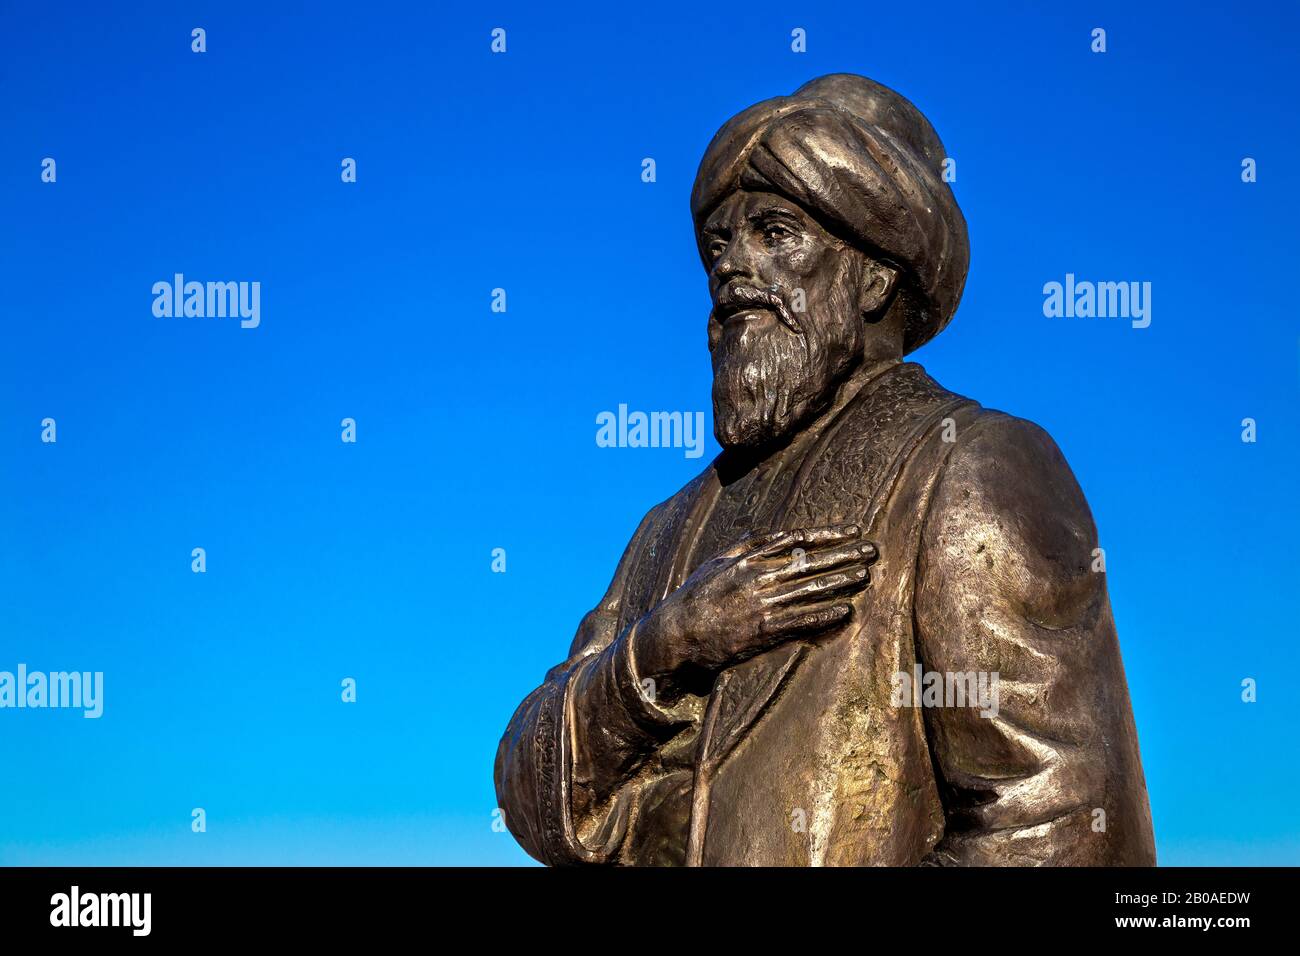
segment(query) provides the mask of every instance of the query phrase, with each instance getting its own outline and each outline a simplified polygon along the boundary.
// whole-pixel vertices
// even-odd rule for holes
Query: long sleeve
[[[616,634],[628,570],[656,513],[649,513],[626,550],[604,600],[582,620],[567,660],[548,671],[545,681],[524,700],[515,713],[498,748],[495,771],[497,793],[509,829],[532,856],[550,865],[615,862],[630,825],[640,811],[643,797],[667,774],[658,757],[662,746],[698,722],[701,700],[686,696],[669,708],[645,693],[630,649],[637,622]]]
[[[923,529],[915,600],[919,659],[925,671],[946,675],[998,676],[994,707],[928,706],[924,716],[947,818],[945,835],[926,862],[938,865],[1149,865],[1155,863],[1150,816],[1129,699],[1103,573],[1093,554],[1099,546],[1089,508],[1066,462],[1048,435],[1032,423],[988,412],[961,434],[937,485]]]

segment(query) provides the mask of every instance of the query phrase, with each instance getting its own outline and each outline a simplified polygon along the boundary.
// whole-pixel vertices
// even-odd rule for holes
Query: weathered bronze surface
[[[1087,503],[1057,447],[1041,428],[948,392],[904,356],[942,330],[957,309],[969,261],[965,221],[941,172],[945,151],[928,121],[903,97],[865,78],[840,73],[749,108],[722,127],[701,162],[691,201],[697,237],[714,304],[708,323],[716,436],[725,450],[699,477],[647,514],[627,548],[605,597],[582,621],[567,657],[519,707],[499,746],[495,782],[508,827],[528,852],[544,862],[694,865],[1114,865],[1155,863],[1151,821],[1134,724],[1103,573],[1093,570],[1097,536]]]

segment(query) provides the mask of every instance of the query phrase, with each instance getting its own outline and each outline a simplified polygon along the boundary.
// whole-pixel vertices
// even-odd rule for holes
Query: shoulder
[[[711,465],[671,497],[650,508],[642,518],[618,561],[613,577],[601,602],[584,617],[570,648],[570,658],[581,653],[587,654],[599,651],[614,638],[613,630],[620,615],[625,590],[643,554],[648,552],[652,555],[663,546],[671,542],[683,523],[689,519],[702,488],[712,475]]]
[[[711,462],[703,471],[668,498],[655,505],[646,513],[629,545],[629,549],[634,548],[643,539],[658,529],[662,530],[667,527],[687,520],[699,499],[700,494],[714,474],[714,466]]]
[[[1095,525],[1085,498],[1065,458],[1047,432],[1031,422],[995,411],[982,411],[960,430],[938,479],[926,520],[924,561],[942,566],[948,574],[957,573],[982,578],[1041,623],[1050,626],[1069,626],[1101,587],[1101,576],[1092,572],[1093,551],[1097,546]]]

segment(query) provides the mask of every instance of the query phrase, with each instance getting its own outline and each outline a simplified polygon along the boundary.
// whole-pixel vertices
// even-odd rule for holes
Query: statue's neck
[[[874,362],[865,362],[839,385],[834,399],[831,404],[809,427],[819,431],[859,394],[863,388],[886,372],[902,363],[902,358],[892,357]]]

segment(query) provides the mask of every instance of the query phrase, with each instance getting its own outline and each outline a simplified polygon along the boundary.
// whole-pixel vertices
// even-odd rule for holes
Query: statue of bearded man
[[[702,160],[691,198],[696,235],[713,302],[708,325],[716,435],[724,451],[702,474],[645,516],[617,567],[607,594],[580,624],[568,656],[518,708],[498,748],[495,783],[507,825],[529,854],[549,864],[720,865],[1151,865],[1155,858],[1147,793],[1104,576],[1092,569],[1097,536],[1087,503],[1056,445],[1039,427],[946,391],[904,356],[943,330],[958,305],[969,261],[965,221],[941,173],[945,152],[929,122],[905,98],[863,77],[839,74],[749,108],[722,126]]]

